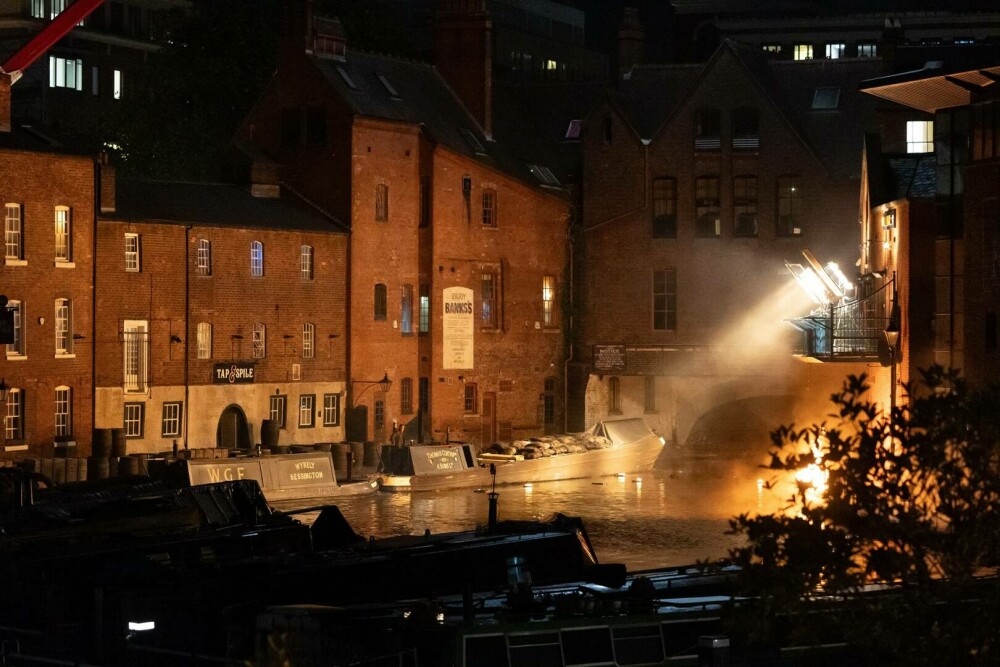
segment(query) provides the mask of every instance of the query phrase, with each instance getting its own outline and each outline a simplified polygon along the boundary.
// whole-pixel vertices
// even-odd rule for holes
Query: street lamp
[[[363,384],[368,385],[355,395],[352,407],[357,407],[360,397],[369,389],[374,386],[378,386],[381,387],[381,391],[386,394],[388,393],[392,383],[386,372],[381,380],[376,381],[358,380],[353,380],[351,384]]]
[[[890,419],[892,419],[896,404],[896,348],[900,334],[899,324],[895,317],[893,317],[883,332],[889,350],[891,383],[890,392]]]

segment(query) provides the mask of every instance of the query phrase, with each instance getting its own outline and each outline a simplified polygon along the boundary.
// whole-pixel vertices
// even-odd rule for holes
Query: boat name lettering
[[[321,471],[314,471],[312,472],[297,472],[290,475],[290,480],[320,479],[324,479],[324,473]]]
[[[304,462],[299,462],[294,465],[297,470],[306,469],[315,469],[315,462],[306,461]]]
[[[224,467],[209,467],[207,471],[212,482],[231,481],[244,479],[246,471],[243,466],[232,467],[231,465]]]

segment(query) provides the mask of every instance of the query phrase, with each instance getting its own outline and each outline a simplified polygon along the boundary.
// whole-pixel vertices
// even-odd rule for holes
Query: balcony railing
[[[892,281],[888,281],[876,291],[853,300],[834,303],[816,309],[808,316],[787,320],[791,325],[802,333],[801,342],[796,352],[802,356],[825,362],[873,361],[879,358],[880,345],[884,347],[884,332],[890,321],[892,309]]]

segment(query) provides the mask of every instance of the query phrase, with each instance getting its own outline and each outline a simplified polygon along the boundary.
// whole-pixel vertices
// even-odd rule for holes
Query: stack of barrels
[[[126,455],[126,442],[123,428],[96,428],[93,433],[92,448],[91,456],[87,459],[87,481],[105,479],[116,476],[139,475],[142,471],[141,461],[139,457]]]

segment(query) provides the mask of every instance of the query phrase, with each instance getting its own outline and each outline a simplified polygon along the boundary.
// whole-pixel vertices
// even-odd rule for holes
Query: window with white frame
[[[324,394],[323,415],[323,425],[328,427],[331,426],[338,426],[340,421],[339,417],[340,413],[340,394]]]
[[[933,121],[907,121],[906,127],[907,133],[907,153],[928,153],[933,152],[934,148],[933,141]]]
[[[419,333],[424,334],[429,332],[430,300],[429,285],[419,285],[420,292],[419,299]]]
[[[285,428],[286,424],[286,406],[287,396],[278,394],[270,396],[269,403],[269,419],[277,422],[280,428]]]
[[[793,56],[794,60],[807,60],[813,58],[813,46],[810,44],[795,44],[793,50]]]
[[[7,442],[24,440],[24,419],[23,406],[24,402],[23,391],[18,388],[11,388],[8,392],[6,403],[7,408],[5,418],[5,435]]]
[[[63,206],[56,206],[54,213],[55,245],[55,258],[57,262],[70,262],[72,257],[71,236],[71,223],[70,208]]]
[[[72,305],[70,299],[56,299],[55,304],[55,351],[56,355],[71,355],[73,351],[72,318]]]
[[[65,438],[72,435],[72,391],[70,387],[66,386],[61,386],[55,388],[55,436]]]
[[[845,57],[846,49],[846,45],[843,43],[828,43],[825,47],[825,54],[827,59],[839,59]]]
[[[145,402],[128,402],[124,404],[123,419],[124,436],[127,438],[142,438],[144,433],[144,424]]]
[[[125,233],[125,270],[128,272],[139,272],[141,267],[140,244],[140,237],[138,233]]]
[[[164,402],[163,406],[161,426],[161,433],[162,437],[179,437],[181,433],[182,402]]]
[[[266,357],[266,326],[262,323],[255,323],[253,331],[253,357],[257,359],[262,359]]]
[[[148,374],[148,321],[125,320],[123,324],[123,359],[124,363],[123,376],[123,383],[125,392],[145,392],[147,388]]]
[[[205,276],[209,276],[212,274],[211,243],[208,239],[199,239],[197,250],[197,261],[196,270],[198,275]]]
[[[314,418],[315,410],[315,395],[300,395],[299,418],[299,427],[306,428],[312,428],[315,424]]]
[[[302,340],[302,358],[313,358],[315,351],[315,326],[311,323],[303,323]]]
[[[22,212],[22,205],[15,203],[7,203],[5,206],[5,256],[7,260],[24,260],[23,245]]]
[[[113,98],[117,100],[121,99],[122,95],[123,86],[122,71],[116,68],[113,73]]]
[[[197,359],[210,359],[212,356],[212,323],[200,322],[197,326]]]
[[[263,247],[261,242],[257,241],[253,241],[251,244],[251,275],[254,277],[259,277],[263,276]]]
[[[313,250],[312,246],[306,245],[301,245],[300,264],[301,278],[304,280],[309,281],[313,280]]]
[[[45,13],[44,0],[31,0],[31,17],[36,18],[45,18]]]
[[[50,14],[49,18],[53,19],[65,10],[66,6],[67,0],[50,0]]]
[[[82,90],[82,59],[69,59],[49,55],[49,88],[65,88],[79,91]]]
[[[857,46],[857,56],[860,58],[873,58],[877,56],[877,46],[876,42],[859,42]]]
[[[9,358],[16,358],[25,356],[25,347],[23,323],[23,303],[16,300],[9,300],[6,307],[13,313],[13,342],[6,345],[6,356]]]
[[[551,327],[555,325],[555,308],[556,286],[556,280],[555,276],[543,276],[542,289],[543,321],[543,325],[547,327]]]

